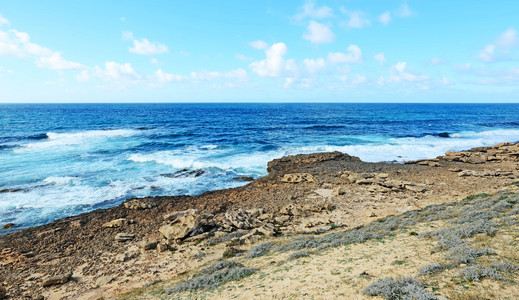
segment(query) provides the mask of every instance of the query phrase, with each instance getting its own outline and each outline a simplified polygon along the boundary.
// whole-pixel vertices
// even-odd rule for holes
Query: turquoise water
[[[0,105],[0,191],[0,224],[11,222],[17,224],[15,229],[43,224],[62,217],[116,205],[129,197],[164,195],[198,194],[206,191],[238,186],[245,184],[232,178],[239,176],[265,176],[267,161],[290,154],[337,150],[357,156],[366,161],[401,161],[440,156],[446,151],[457,150],[506,142],[519,141],[519,105],[513,104],[74,104],[19,105]],[[174,174],[183,169],[200,171],[198,176],[194,173]]]

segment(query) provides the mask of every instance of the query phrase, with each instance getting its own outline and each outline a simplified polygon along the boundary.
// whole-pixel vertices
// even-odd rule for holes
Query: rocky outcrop
[[[254,215],[250,211],[243,210],[230,211],[226,212],[221,218],[221,223],[223,228],[230,229],[250,229],[258,227],[261,223],[256,217],[263,213],[263,210],[259,211]]]
[[[267,170],[269,173],[274,172],[287,173],[286,171],[302,165],[308,165],[315,164],[320,162],[336,160],[346,161],[353,162],[360,162],[361,160],[357,157],[336,151],[334,152],[327,152],[321,153],[305,154],[286,156],[279,159],[276,159],[269,162]]]
[[[67,282],[68,282],[72,275],[72,272],[69,272],[65,273],[54,276],[49,277],[44,280],[42,284],[43,287],[47,287],[47,286],[63,284]]]
[[[213,215],[201,215],[196,209],[188,209],[190,210],[176,212],[169,214],[164,217],[167,223],[160,227],[159,231],[168,241],[181,240],[187,237],[197,235],[209,231],[216,226]]]
[[[119,242],[124,242],[129,241],[135,239],[135,235],[134,234],[126,233],[119,233],[115,236],[115,240]]]
[[[103,224],[103,227],[106,228],[118,228],[127,225],[132,224],[135,222],[132,220],[128,220],[125,218],[119,218],[121,219],[116,219],[109,222]]]
[[[310,182],[315,182],[315,181],[314,177],[310,174],[306,173],[293,173],[291,174],[286,174],[280,179],[282,182],[291,183]]]
[[[487,170],[480,171],[470,170],[461,170],[457,173],[459,177],[467,177],[471,176],[478,177],[502,176],[511,176],[515,174],[512,172],[500,170],[491,171]]]
[[[501,162],[505,161],[518,162],[519,160],[519,143],[503,143],[490,147],[484,147],[474,148],[470,150],[466,151],[456,152],[446,152],[445,156],[439,157],[449,161],[461,162],[473,164],[480,164],[488,162]]]
[[[388,173],[357,173],[346,171],[341,173],[341,177],[351,184],[366,185],[368,190],[369,191],[377,193],[387,193],[393,191],[402,191],[407,190],[415,192],[420,193],[427,191],[426,185],[412,182],[395,179],[390,179]]]
[[[127,200],[122,204],[125,208],[135,210],[149,209],[157,206],[157,203],[152,199],[154,198],[142,198],[140,199],[129,199]]]

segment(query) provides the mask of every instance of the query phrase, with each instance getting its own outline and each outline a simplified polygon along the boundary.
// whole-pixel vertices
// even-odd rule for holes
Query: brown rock
[[[448,171],[452,172],[457,173],[462,171],[462,169],[458,168],[449,168]]]
[[[306,213],[302,207],[293,204],[289,204],[281,209],[279,212],[279,213],[283,215],[294,216],[305,216],[306,214]]]
[[[43,281],[42,286],[45,287],[53,285],[65,284],[64,283],[68,282],[72,275],[72,272],[67,272],[69,273],[66,273],[54,276],[49,277]]]
[[[130,209],[136,210],[149,209],[157,206],[157,203],[151,198],[140,198],[138,199],[129,199],[125,202],[123,204],[124,207]]]
[[[346,188],[342,186],[339,186],[332,189],[332,195],[337,196],[343,195],[347,193],[347,189]]]
[[[277,224],[282,224],[290,220],[290,216],[286,215],[282,215],[282,216],[275,217],[274,220]]]
[[[167,221],[175,221],[177,218],[182,217],[189,214],[197,215],[199,214],[198,210],[194,209],[190,209],[182,211],[177,211],[166,215],[162,218]]]
[[[247,211],[242,209],[243,210],[231,211],[227,211],[222,218],[223,226],[230,229],[232,228],[243,229],[251,229],[256,227],[260,225],[260,222]],[[258,212],[254,212],[255,214]]]
[[[391,188],[386,187],[379,185],[374,184],[374,185],[369,186],[368,189],[369,191],[374,192],[382,193],[386,193],[391,191]]]
[[[141,248],[146,251],[148,250],[152,250],[157,248],[157,244],[159,244],[155,241],[142,241],[140,244]]]
[[[157,251],[160,252],[164,252],[168,250],[169,246],[167,244],[163,243],[159,243],[158,245],[157,243]]]
[[[315,181],[314,177],[310,174],[306,173],[293,173],[291,174],[285,174],[281,179],[282,182],[291,183],[310,182],[315,182]]]
[[[424,187],[419,185],[407,185],[404,187],[408,190],[420,193],[427,191],[428,190]]]
[[[186,214],[186,215],[179,217],[175,219],[174,223],[164,225],[160,227],[159,231],[166,239],[171,240],[175,240],[182,239],[190,235],[194,235],[199,233],[200,229],[199,216],[195,214]]]
[[[115,236],[115,240],[119,242],[124,242],[132,240],[135,238],[135,235],[128,233],[119,233]]]
[[[106,228],[118,228],[133,223],[133,220],[128,220],[124,218],[119,218],[121,219],[116,219],[109,222],[103,224],[103,227]]]

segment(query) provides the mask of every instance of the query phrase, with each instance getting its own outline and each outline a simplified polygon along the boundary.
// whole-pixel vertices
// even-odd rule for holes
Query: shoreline
[[[206,192],[196,196],[164,196],[128,199],[118,206],[60,219],[44,225],[22,229],[0,236],[1,263],[0,281],[11,297],[30,296],[34,298],[43,295],[45,299],[76,298],[90,299],[95,296],[113,295],[142,286],[144,278],[152,277],[156,280],[165,280],[207,262],[210,258],[192,258],[202,251],[198,247],[209,239],[230,232],[247,232],[237,239],[247,248],[266,237],[291,236],[359,226],[391,214],[420,209],[430,204],[439,204],[482,192],[491,193],[503,188],[518,179],[519,144],[504,143],[493,147],[483,147],[447,154],[441,157],[399,164],[389,163],[366,163],[357,158],[338,152],[313,153],[283,157],[269,162],[267,170],[269,174],[241,187]],[[184,236],[174,226],[180,222],[194,226]],[[142,270],[135,275],[125,275],[124,268],[139,265]],[[50,285],[44,283],[54,276],[61,276],[71,273],[67,278]],[[156,244],[161,244],[170,251],[160,252]],[[163,269],[157,268],[168,261],[170,265]],[[197,220],[193,223],[189,219],[191,215]],[[156,250],[143,250],[148,246]]]

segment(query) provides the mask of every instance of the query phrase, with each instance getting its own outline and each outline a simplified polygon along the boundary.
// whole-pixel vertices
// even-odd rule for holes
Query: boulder
[[[157,251],[160,252],[164,252],[168,250],[169,248],[170,247],[166,244],[164,243],[161,243],[157,244]]]
[[[140,253],[136,251],[130,251],[120,254],[116,255],[115,260],[118,262],[124,262],[134,258],[138,257]]]
[[[157,206],[157,203],[151,198],[144,198],[140,199],[138,198],[136,199],[129,199],[123,203],[123,206],[128,209],[136,210],[140,210],[153,208]]]
[[[121,219],[116,219],[109,222],[103,224],[103,227],[106,228],[118,228],[123,226],[128,225],[133,223],[133,220],[128,220],[124,218],[119,218]]]
[[[177,218],[185,216],[189,214],[196,215],[200,214],[199,213],[198,210],[194,209],[189,209],[187,210],[181,211],[177,211],[166,215],[162,218],[167,221],[175,221]]]
[[[47,286],[63,284],[67,282],[68,282],[72,275],[72,272],[69,272],[65,273],[54,276],[49,277],[43,280],[42,287],[47,287]]]
[[[281,179],[282,182],[291,183],[310,182],[315,182],[315,180],[313,176],[311,174],[307,173],[292,173],[290,174],[285,174]]]
[[[157,244],[159,244],[155,241],[142,241],[140,244],[141,248],[146,251],[148,250],[152,250],[157,248]]]
[[[165,216],[166,220],[171,220],[160,228],[159,231],[167,240],[180,240],[190,236],[194,236],[211,230],[216,226],[213,215],[200,215],[197,210],[189,209],[188,210],[176,212]]]
[[[251,213],[247,211],[242,209],[243,210],[231,211],[227,211],[222,218],[223,227],[230,229],[234,228],[241,229],[251,229],[260,226],[260,221],[254,217],[253,217]]]
[[[115,240],[119,242],[124,242],[132,240],[135,238],[135,235],[128,233],[119,233],[115,236]]]

